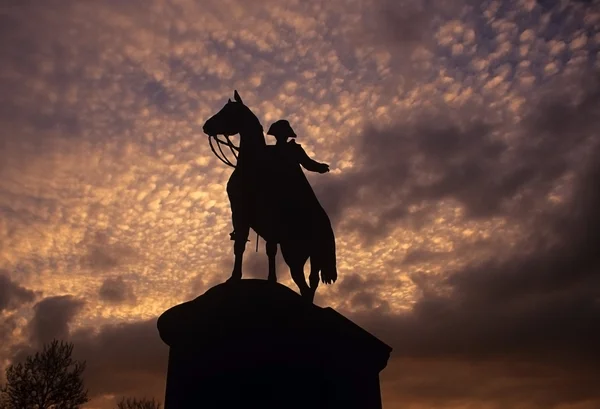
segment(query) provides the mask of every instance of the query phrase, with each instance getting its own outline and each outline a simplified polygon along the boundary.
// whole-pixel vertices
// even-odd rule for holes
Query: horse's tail
[[[336,264],[334,258],[333,262],[329,261],[328,263],[327,260],[321,268],[321,278],[322,282],[326,284],[330,284],[334,283],[337,279],[337,269]]]
[[[333,284],[337,279],[336,250],[335,239],[332,227],[327,216],[327,222],[322,231],[319,249],[319,255],[320,273],[322,282],[326,284]]]

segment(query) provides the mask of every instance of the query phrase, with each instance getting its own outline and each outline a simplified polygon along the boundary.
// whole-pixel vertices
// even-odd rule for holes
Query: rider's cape
[[[239,206],[236,212],[245,211],[251,215],[251,227],[267,240],[274,240],[279,243],[293,241],[309,243],[312,248],[308,248],[311,260],[311,269],[317,267],[324,282],[333,282],[337,276],[336,263],[335,237],[329,218],[316,196],[300,165],[311,161],[300,146],[292,142],[281,145],[268,145],[255,169],[257,173],[246,171],[252,167],[242,168],[239,163],[228,183],[228,193],[232,207]],[[252,210],[252,206],[258,206],[262,211]]]
[[[270,160],[272,167],[271,177],[275,183],[270,186],[275,186],[274,198],[280,211],[280,216],[286,221],[282,221],[298,234],[304,232],[308,234],[308,228],[314,228],[315,218],[325,213],[301,167],[301,162],[306,155],[301,146],[292,141],[285,144],[269,146]]]
[[[275,189],[273,193],[278,211],[278,219],[284,235],[287,239],[309,239],[318,250],[322,251],[323,264],[332,264],[330,268],[335,269],[335,243],[333,231],[328,217],[315,194],[301,166],[310,160],[300,145],[292,141],[285,144],[270,146],[268,148],[272,168],[271,175]],[[313,260],[319,257],[318,253],[313,252]],[[334,259],[328,260],[332,254]]]

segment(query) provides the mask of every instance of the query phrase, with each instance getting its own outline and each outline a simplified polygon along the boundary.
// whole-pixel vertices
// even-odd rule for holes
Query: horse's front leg
[[[246,243],[248,239],[249,232],[249,228],[238,228],[235,230],[234,247],[234,265],[231,277],[229,280],[238,280],[242,278],[242,274],[243,254],[245,250]]]
[[[248,240],[250,226],[247,220],[243,215],[243,213],[237,212],[233,212],[232,216],[234,231],[233,235],[234,243],[234,265],[231,277],[228,281],[239,280],[242,278],[242,272],[243,256],[245,249],[246,243]]]
[[[276,267],[277,241],[266,241],[266,251],[268,258],[268,281],[273,282],[277,282]]]
[[[242,279],[242,272],[243,254],[245,250],[246,243],[248,239],[250,226],[249,216],[244,206],[246,201],[243,189],[243,182],[240,174],[237,169],[232,174],[227,185],[227,193],[230,202],[233,228],[234,230],[231,237],[234,241],[234,267],[229,281]]]

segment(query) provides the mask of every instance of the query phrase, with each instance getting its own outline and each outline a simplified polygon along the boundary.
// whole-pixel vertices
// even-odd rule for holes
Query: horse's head
[[[203,131],[210,136],[223,135],[227,136],[234,135],[241,132],[248,123],[248,118],[255,117],[254,115],[243,102],[237,91],[234,91],[234,101],[229,100],[221,110],[206,121],[203,127]]]

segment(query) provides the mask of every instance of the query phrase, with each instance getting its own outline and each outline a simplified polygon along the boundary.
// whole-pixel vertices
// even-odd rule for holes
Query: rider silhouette
[[[296,138],[297,136],[287,120],[278,120],[271,125],[267,133],[276,138],[275,153],[280,162],[285,162],[289,166],[296,164],[300,164],[307,170],[319,173],[324,173],[329,172],[329,165],[315,161],[309,157],[301,146],[292,139],[288,142],[288,138]]]
[[[278,204],[274,210],[273,218],[277,220],[283,236],[288,236],[292,231],[296,232],[296,239],[300,235],[314,236],[315,230],[319,225],[319,221],[325,213],[301,167],[313,172],[322,173],[329,173],[329,165],[312,160],[301,146],[294,141],[297,136],[287,120],[279,120],[272,124],[267,133],[275,137],[277,141],[275,145],[268,145],[272,167],[271,176],[275,190],[270,195]]]
[[[267,200],[275,200],[279,205],[272,218],[279,220],[278,224],[287,224],[287,231],[297,230],[301,226],[307,235],[311,231],[307,227],[315,222],[314,212],[322,209],[300,165],[307,170],[323,174],[330,171],[328,164],[318,162],[310,158],[303,148],[292,139],[297,137],[288,120],[281,120],[274,122],[269,128],[267,134],[276,137],[276,145],[267,145],[267,159],[270,164],[271,178],[275,180],[276,191],[269,192]],[[235,230],[230,233],[230,240],[235,240]],[[293,216],[293,221],[288,219]],[[276,195],[280,199],[275,199]]]

